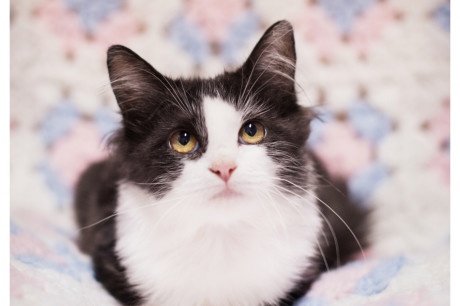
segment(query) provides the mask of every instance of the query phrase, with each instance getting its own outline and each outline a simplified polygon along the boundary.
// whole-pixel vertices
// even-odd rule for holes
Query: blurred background
[[[298,64],[299,99],[303,105],[315,106],[321,115],[313,123],[313,130],[309,142],[333,176],[346,180],[351,194],[358,204],[374,209],[371,256],[392,256],[396,254],[423,254],[449,245],[450,110],[450,2],[442,0],[301,0],[283,1],[241,0],[172,0],[166,1],[132,0],[16,0],[11,2],[11,89],[10,122],[11,148],[11,249],[12,297],[21,302],[32,289],[37,296],[43,279],[37,281],[37,271],[70,277],[80,281],[79,286],[48,289],[47,297],[56,296],[63,302],[60,290],[86,290],[81,282],[92,273],[88,262],[71,243],[75,236],[71,207],[73,188],[80,173],[91,162],[107,156],[104,144],[111,132],[119,126],[120,116],[109,82],[106,66],[106,49],[113,44],[123,44],[142,56],[161,72],[170,76],[211,76],[242,63],[262,34],[273,22],[288,19],[294,26]]]

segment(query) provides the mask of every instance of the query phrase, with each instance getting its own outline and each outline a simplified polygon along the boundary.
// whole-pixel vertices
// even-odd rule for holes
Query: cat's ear
[[[243,71],[249,82],[256,82],[260,84],[274,85],[278,90],[291,91],[295,91],[295,71],[296,59],[294,35],[292,25],[287,21],[283,20],[274,24],[267,30],[259,41],[242,67]]]
[[[168,82],[165,77],[139,56],[131,50],[123,46],[115,45],[109,48],[107,54],[107,63],[111,85],[123,117],[123,122],[126,128],[131,131],[137,132],[145,126],[145,122],[154,110],[158,106],[156,101],[161,101],[161,97],[165,91],[164,85]]]

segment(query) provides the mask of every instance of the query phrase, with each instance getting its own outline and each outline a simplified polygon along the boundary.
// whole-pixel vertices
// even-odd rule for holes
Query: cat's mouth
[[[229,199],[241,197],[242,195],[241,193],[234,190],[226,186],[225,188],[217,193],[210,198],[214,200],[217,199]]]

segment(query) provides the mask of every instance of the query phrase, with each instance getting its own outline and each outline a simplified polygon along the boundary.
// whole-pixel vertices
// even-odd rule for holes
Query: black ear
[[[295,44],[292,25],[287,21],[283,20],[272,25],[264,34],[255,47],[243,66],[243,71],[249,83],[256,83],[268,89],[275,87],[278,90],[289,92],[295,91],[295,69],[296,61]]]
[[[107,59],[107,63],[111,85],[122,114],[125,128],[129,131],[138,132],[145,128],[146,122],[158,106],[158,101],[162,101],[162,97],[165,93],[166,87],[168,80],[143,59],[131,50],[123,46],[115,45],[108,48]]]

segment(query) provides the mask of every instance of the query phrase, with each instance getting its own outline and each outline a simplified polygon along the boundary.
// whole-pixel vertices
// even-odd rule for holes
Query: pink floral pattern
[[[387,1],[377,1],[368,8],[352,22],[352,27],[349,32],[343,33],[339,26],[321,6],[314,5],[310,5],[300,12],[294,23],[296,29],[301,35],[315,46],[319,54],[321,60],[328,61],[334,58],[338,49],[341,45],[350,43],[355,49],[358,56],[365,56],[373,42],[377,41],[381,36],[386,27],[395,21],[398,13]]]
[[[36,11],[38,17],[45,22],[50,29],[60,39],[67,54],[71,54],[78,48],[87,43],[94,42],[105,50],[109,45],[124,43],[131,37],[135,35],[140,31],[141,27],[139,22],[129,10],[124,10],[116,12],[108,16],[106,20],[102,21],[93,32],[89,33],[84,31],[80,18],[61,0],[45,0]]]
[[[294,23],[294,27],[297,33],[305,37],[309,41],[313,43],[317,48],[321,58],[325,60],[332,58],[336,49],[340,43],[340,31],[323,9],[317,6],[312,6],[302,11]]]
[[[379,262],[375,261],[363,262],[357,265],[349,265],[337,270],[332,270],[322,275],[320,279],[312,285],[311,291],[306,295],[309,297],[319,297],[326,298],[331,301],[339,300],[344,297],[351,294],[354,291],[357,281],[370,271]]]
[[[324,140],[315,147],[315,151],[332,176],[339,178],[347,179],[354,174],[365,167],[371,160],[373,151],[371,144],[370,143],[358,137],[356,133],[349,124],[338,122],[332,122],[325,127],[323,134]]]
[[[428,168],[431,169],[438,174],[443,183],[450,186],[450,148],[446,147],[450,145],[450,100],[446,99],[441,110],[430,120],[428,124],[429,130],[432,135],[436,140],[438,144],[438,151],[436,154],[428,164]]]
[[[450,100],[446,99],[442,108],[429,122],[429,129],[435,137],[440,144],[450,139]]]
[[[185,3],[186,6],[187,16],[193,23],[200,25],[201,30],[205,33],[206,38],[212,43],[219,42],[228,35],[228,31],[230,26],[238,16],[242,14],[247,8],[247,0],[226,0],[222,1],[204,0],[187,0]]]
[[[391,7],[387,1],[379,1],[364,12],[364,14],[358,18],[352,31],[350,37],[350,41],[360,55],[366,55],[371,44],[379,39],[386,27],[394,21],[398,13]]]
[[[81,30],[79,18],[64,6],[63,1],[55,0],[45,0],[36,12],[38,17],[46,23],[52,32],[54,32],[62,41],[63,47],[66,51],[66,53],[71,53],[81,45],[85,40],[85,33]]]
[[[69,134],[55,142],[50,151],[50,159],[53,170],[54,169],[60,173],[62,178],[67,185],[73,187],[83,170],[92,162],[105,158],[107,154],[101,141],[101,136],[93,123],[81,121],[71,130]]]
[[[13,267],[10,267],[10,294],[16,298],[20,298],[24,297],[28,292],[24,289],[30,286],[36,288],[40,290],[44,290],[44,283],[43,283],[26,273],[24,273]]]
[[[444,152],[438,152],[430,162],[428,165],[429,169],[431,169],[438,174],[443,183],[447,184],[445,185],[450,185],[450,156]]]

